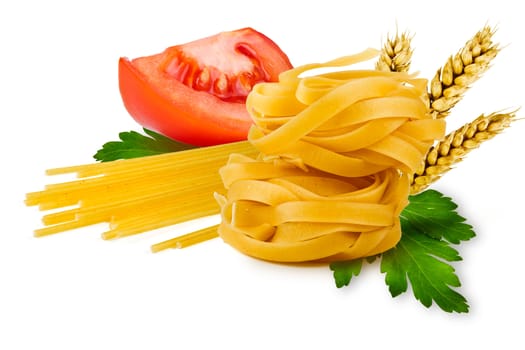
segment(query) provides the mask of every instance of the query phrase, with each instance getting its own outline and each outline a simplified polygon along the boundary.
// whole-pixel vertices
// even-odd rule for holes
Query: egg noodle
[[[247,98],[246,106],[254,122],[248,136],[248,141],[141,158],[77,166],[50,170],[49,174],[75,172],[82,179],[67,183],[48,185],[44,191],[27,194],[27,205],[39,205],[42,210],[78,205],[77,207],[44,216],[45,227],[34,232],[40,236],[101,222],[110,223],[110,230],[102,235],[107,239],[121,237],[220,212],[221,223],[153,246],[153,251],[187,246],[218,236],[243,253],[260,259],[279,262],[296,262],[346,260],[378,254],[392,248],[401,237],[399,215],[408,202],[410,176],[421,166],[425,155],[434,142],[445,135],[445,123],[430,116],[426,91],[427,81],[406,73],[352,70],[341,68],[377,57],[378,51],[370,49],[355,55],[342,57],[322,64],[307,64],[282,73],[278,82],[257,84]],[[317,68],[335,68],[333,72],[307,75]]]
[[[373,57],[378,53],[372,49],[359,54],[345,57],[322,64],[310,64],[282,73],[277,83],[265,83],[256,85],[247,100],[247,108],[255,122],[247,138],[261,153],[256,159],[233,155],[226,166],[219,170],[227,191],[225,196],[215,195],[221,206],[222,221],[219,227],[219,234],[223,240],[246,254],[262,259],[281,262],[297,262],[321,260],[347,260],[381,253],[393,247],[401,237],[399,214],[408,202],[409,177],[421,164],[426,153],[435,140],[444,137],[445,122],[430,118],[425,100],[427,80],[413,78],[409,74],[372,71],[340,71],[300,78],[301,74],[314,68],[338,67],[353,64]]]

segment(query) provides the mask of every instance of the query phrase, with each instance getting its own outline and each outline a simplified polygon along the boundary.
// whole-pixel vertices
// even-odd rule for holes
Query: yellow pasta
[[[255,150],[246,141],[230,144],[140,158],[82,165],[48,170],[49,175],[75,173],[81,179],[64,183],[47,185],[44,191],[28,193],[26,197],[26,205],[37,205],[43,210],[64,208],[64,210],[51,213],[42,217],[45,227],[35,230],[35,236],[42,236],[99,223],[109,223],[109,230],[102,234],[103,239],[112,239],[131,235],[218,213],[218,208],[213,198],[213,192],[218,190],[223,186],[216,170],[226,162],[231,151],[255,155]]]
[[[182,248],[219,236],[227,243],[246,254],[259,259],[280,262],[328,261],[353,259],[381,253],[393,247],[401,237],[399,214],[407,204],[409,191],[409,178],[421,164],[429,147],[444,136],[445,121],[432,119],[426,100],[426,81],[405,73],[382,72],[371,70],[351,70],[344,67],[375,57],[378,51],[366,50],[356,55],[343,57],[323,64],[309,64],[281,73],[278,82],[257,84],[248,97],[246,106],[255,123],[248,135],[248,141],[142,158],[53,169],[48,174],[76,173],[80,180],[46,186],[45,190],[26,194],[27,205],[39,205],[41,210],[62,209],[43,216],[44,227],[35,231],[37,237],[106,221],[110,229],[101,235],[106,239],[118,238],[213,214],[220,214],[221,224],[153,245],[154,252],[170,248]],[[316,68],[336,68],[333,72],[315,74]]]
[[[267,83],[256,85],[248,97],[247,107],[255,122],[249,134],[249,141],[262,153],[256,158],[233,156],[220,171],[226,190],[225,195],[215,195],[221,207],[222,222],[219,226],[219,235],[228,243],[244,253],[260,259],[281,262],[328,261],[353,259],[381,253],[393,247],[400,239],[399,213],[406,206],[409,192],[408,176],[420,166],[425,154],[434,141],[443,137],[445,130],[444,121],[430,118],[425,100],[426,82],[403,73],[385,73],[374,71],[341,71],[305,77],[299,76],[309,69],[349,65],[374,56],[374,51],[368,50],[360,54],[337,59],[328,63],[303,66],[283,73],[277,83]]]
[[[322,182],[317,175],[304,174],[304,170],[298,169],[297,175],[292,176],[251,180],[240,179],[234,180],[225,197],[217,195],[222,207],[222,221],[219,227],[219,235],[228,243],[246,254],[265,260],[284,262],[299,262],[326,259],[335,260],[350,259],[375,254],[390,248],[398,241],[400,235],[398,215],[407,203],[408,193],[408,179],[406,175],[401,175],[393,168],[367,177],[342,179],[338,177],[324,177]],[[328,194],[322,194],[326,187]]]

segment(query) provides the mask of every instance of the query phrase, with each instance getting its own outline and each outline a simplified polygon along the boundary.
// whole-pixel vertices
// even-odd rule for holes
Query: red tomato
[[[144,127],[155,131],[182,142],[202,146],[245,140],[252,121],[245,107],[246,97],[256,83],[277,80],[279,73],[292,67],[287,55],[268,37],[250,28],[244,28],[239,30],[221,33],[181,45],[171,47],[159,54],[130,60],[126,58],[119,59],[119,86],[124,105],[133,118]]]

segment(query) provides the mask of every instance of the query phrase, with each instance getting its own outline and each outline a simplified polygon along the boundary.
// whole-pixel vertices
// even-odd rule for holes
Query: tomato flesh
[[[133,118],[144,127],[156,131],[176,140],[200,146],[212,145],[242,140],[246,139],[247,133],[252,121],[245,107],[245,100],[254,85],[260,82],[277,80],[279,73],[292,67],[287,55],[272,41],[262,34],[250,28],[245,28],[235,31],[222,33],[185,44],[171,47],[158,54],[134,59],[120,58],[119,63],[119,86],[124,105]]]
[[[252,49],[243,43],[233,42],[224,43],[225,40],[233,41],[235,37],[225,37],[221,42],[217,40],[208,43],[206,47],[202,47],[199,42],[185,45],[187,46],[168,49],[167,54],[166,65],[162,68],[168,75],[195,90],[208,92],[227,102],[245,102],[247,95],[256,83],[271,80],[270,74],[265,71]],[[226,46],[235,49],[221,54],[221,49]],[[198,61],[193,57],[199,57]],[[215,53],[210,56],[210,52]]]

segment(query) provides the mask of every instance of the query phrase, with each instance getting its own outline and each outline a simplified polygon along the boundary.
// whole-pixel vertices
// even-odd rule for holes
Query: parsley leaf
[[[350,282],[353,276],[358,276],[361,270],[363,259],[354,259],[356,260],[342,261],[334,262],[330,264],[330,268],[333,272],[333,274],[336,284],[337,288],[341,288],[341,287],[349,285]]]
[[[395,248],[381,254],[380,271],[385,274],[385,281],[392,296],[395,297],[407,291],[409,281],[415,298],[428,308],[433,302],[446,312],[468,312],[469,307],[465,298],[452,287],[460,287],[461,283],[453,267],[448,263],[462,260],[457,250],[451,247],[451,244],[458,244],[475,236],[472,226],[465,223],[465,219],[456,212],[457,206],[451,199],[434,190],[428,190],[422,193],[410,197],[410,203],[400,215],[402,230],[402,236]],[[361,270],[363,259],[371,263],[377,256],[349,261],[336,262],[329,264],[338,288],[349,285],[353,276],[358,276]]]
[[[98,161],[106,162],[121,159],[127,159],[179,151],[194,148],[194,146],[178,142],[169,138],[147,129],[143,129],[146,135],[133,131],[123,132],[119,133],[119,137],[120,141],[111,141],[104,144],[96,153],[93,157]]]
[[[469,307],[465,298],[450,287],[457,287],[461,285],[453,267],[446,262],[462,260],[457,251],[451,247],[449,243],[456,243],[473,237],[474,233],[471,226],[464,223],[465,219],[454,210],[458,207],[450,199],[433,190],[429,190],[415,196],[410,196],[410,203],[400,215],[402,230],[402,238],[396,246],[382,255],[381,272],[386,273],[385,280],[393,297],[405,292],[408,286],[407,277],[410,282],[414,296],[426,307],[430,307],[434,301],[443,310],[449,312],[468,312]]]
[[[462,259],[456,250],[452,248],[444,240],[437,240],[421,234],[411,228],[404,227],[403,237],[396,247],[383,254],[381,264],[381,272],[386,273],[385,281],[389,288],[390,293],[394,297],[407,290],[407,277],[410,282],[414,296],[426,307],[430,307],[433,301],[443,310],[449,312],[468,312],[468,305],[465,298],[450,287],[457,287],[461,285],[453,267],[444,261],[458,261]]]
[[[409,223],[414,229],[431,237],[437,239],[444,239],[453,244],[458,244],[462,241],[466,241],[475,236],[472,226],[464,223],[465,219],[458,214],[455,210],[458,206],[449,198],[444,196],[440,192],[433,190],[428,190],[416,195],[410,197],[410,204],[404,210],[401,215],[402,220]]]

